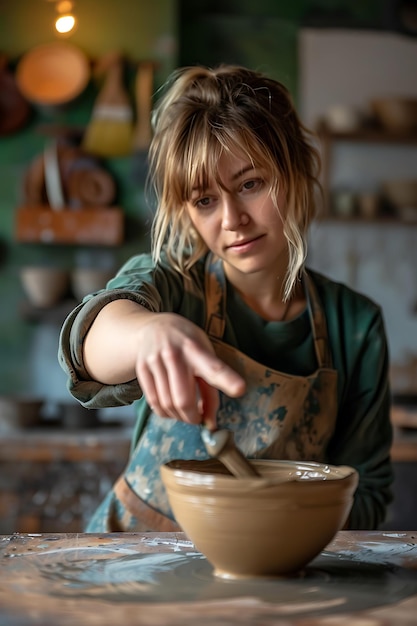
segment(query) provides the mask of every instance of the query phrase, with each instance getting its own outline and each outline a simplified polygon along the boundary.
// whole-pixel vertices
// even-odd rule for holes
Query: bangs
[[[183,194],[182,201],[186,202],[190,200],[192,193],[196,190],[203,191],[208,188],[209,184],[214,181],[219,184],[219,170],[218,165],[221,155],[224,153],[225,149],[216,134],[212,133],[210,128],[206,126],[203,130],[198,131],[194,134],[190,133],[184,153],[184,161],[178,174],[178,178]]]
[[[238,127],[227,124],[218,125],[214,124],[203,115],[197,121],[194,117],[192,126],[184,136],[174,156],[167,161],[166,180],[172,192],[175,188],[176,200],[180,205],[190,200],[194,190],[205,191],[213,182],[222,188],[221,175],[219,168],[220,159],[222,155],[227,154],[244,158],[255,167],[262,167],[271,178],[277,173],[277,166],[268,150],[259,144],[259,138],[245,127]]]

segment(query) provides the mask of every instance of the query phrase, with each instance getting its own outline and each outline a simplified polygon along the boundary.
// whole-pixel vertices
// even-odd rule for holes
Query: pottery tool
[[[152,136],[151,121],[152,99],[154,80],[154,72],[155,64],[151,61],[144,61],[139,63],[136,75],[135,84],[135,93],[137,118],[133,136],[133,178],[136,183],[143,184],[145,183],[148,171],[148,151]]]
[[[235,443],[233,433],[225,430],[210,431],[207,427],[202,427],[201,432],[202,439],[207,451],[211,456],[220,460],[235,477],[239,478],[256,477],[260,477],[260,475],[254,467],[246,458],[238,448]]]
[[[104,157],[113,157],[126,155],[131,152],[133,129],[133,112],[129,96],[123,82],[123,66],[122,57],[117,51],[103,57],[97,68],[97,74],[106,73],[104,83],[97,97],[93,108],[92,117],[87,128],[83,139],[82,146],[85,151]]]
[[[44,149],[44,170],[46,194],[50,207],[54,210],[62,210],[65,205],[65,200],[63,191],[61,174],[59,162],[58,147],[57,142],[55,141]]]

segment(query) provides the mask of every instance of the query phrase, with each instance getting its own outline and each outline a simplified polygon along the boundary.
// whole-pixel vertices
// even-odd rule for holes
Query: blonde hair
[[[258,167],[264,169],[271,183],[270,194],[279,212],[277,199],[280,184],[285,188],[286,206],[283,222],[284,234],[288,243],[288,267],[285,281],[284,298],[288,299],[303,268],[307,252],[306,233],[315,213],[315,190],[318,184],[319,159],[317,151],[307,139],[309,132],[300,122],[289,93],[284,85],[257,72],[239,66],[222,65],[213,69],[198,66],[179,69],[173,74],[164,87],[164,92],[153,112],[152,124],[154,133],[149,152],[150,178],[158,201],[152,228],[152,253],[155,261],[160,259],[162,249],[166,250],[169,261],[183,274],[207,251],[206,246],[193,227],[186,211],[186,204],[194,187],[206,188],[210,179],[219,181],[218,161],[223,152],[243,153]]]

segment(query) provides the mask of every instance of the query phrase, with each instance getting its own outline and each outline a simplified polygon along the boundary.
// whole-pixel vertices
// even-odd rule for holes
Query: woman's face
[[[257,273],[286,272],[288,260],[288,244],[283,232],[283,225],[281,217],[270,195],[271,184],[263,170],[254,166],[246,156],[223,153],[219,161],[219,169],[222,188],[212,179],[206,189],[193,189],[191,197],[186,206],[190,218],[195,228],[209,249],[224,261],[225,270],[229,280],[241,280],[243,276]],[[285,216],[285,193],[282,189],[278,195],[278,204],[281,215]]]

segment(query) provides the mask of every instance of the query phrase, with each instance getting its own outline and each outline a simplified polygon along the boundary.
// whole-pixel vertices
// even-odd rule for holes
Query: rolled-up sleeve
[[[121,289],[113,289],[100,292],[90,297],[75,308],[67,317],[62,327],[59,338],[58,359],[62,368],[67,375],[67,387],[70,393],[86,408],[98,408],[128,405],[141,397],[142,393],[136,379],[125,383],[113,385],[107,385],[91,379],[85,367],[83,357],[83,346],[85,338],[98,313],[109,303],[118,299],[128,299],[138,303],[150,310],[154,310],[153,303],[142,294],[132,291]]]

